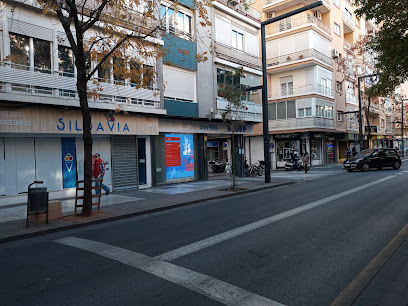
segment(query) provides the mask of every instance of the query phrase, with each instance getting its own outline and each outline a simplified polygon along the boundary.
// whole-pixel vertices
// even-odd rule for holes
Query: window
[[[340,7],[340,5],[339,0],[333,0],[333,2],[339,9]]]
[[[98,72],[98,76],[99,80],[104,81],[110,82],[111,76],[111,71],[109,63],[105,62],[105,64],[99,67]]]
[[[334,23],[334,29],[335,35],[336,33],[339,37],[341,35],[340,32],[341,32],[340,27],[337,23]]]
[[[177,15],[177,27],[178,31],[185,35],[187,35],[187,38],[192,36],[191,35],[192,31],[191,30],[191,16],[189,16],[186,14],[182,12],[178,12]]]
[[[333,107],[329,106],[326,105],[325,108],[324,117],[333,119],[334,117],[333,111]]]
[[[271,104],[270,104],[268,109],[269,113],[270,120],[283,119],[292,118],[296,118],[296,102],[294,101],[286,101],[282,102],[279,102]]]
[[[342,91],[342,83],[340,82],[336,82],[336,91],[339,93],[343,92]]]
[[[293,76],[290,76],[286,77],[280,78],[281,88],[281,94],[282,96],[291,95],[293,94]]]
[[[232,30],[232,38],[231,45],[232,47],[237,49],[243,51],[243,34],[240,33],[234,30]]]
[[[30,65],[30,43],[29,45],[30,38],[26,36],[15,34],[10,33],[9,38],[10,36],[10,48],[11,62],[17,64],[17,66],[12,65],[13,68],[23,69],[28,70]]]
[[[332,96],[332,81],[331,79],[327,79],[321,78],[319,92],[326,95]]]
[[[141,83],[142,77],[142,72],[141,65],[138,63],[134,61],[131,61],[130,64],[130,78],[131,86],[134,87],[139,87],[137,86]]]
[[[217,84],[218,90],[222,86],[226,85],[230,85],[239,88],[243,89],[260,85],[260,77],[249,73],[244,73],[244,77],[240,78],[234,75],[231,71],[221,68],[217,68]],[[247,91],[241,95],[241,101],[255,101],[260,99],[259,91]]]
[[[51,73],[51,43],[47,41],[34,38],[33,40],[34,54],[34,65],[35,71],[38,71],[46,73]]]
[[[160,16],[161,16],[166,31],[170,33],[176,34],[180,37],[187,39],[191,39],[193,30],[192,29],[192,15],[182,11],[178,10],[176,11],[172,8],[168,7],[165,5],[161,4]]]
[[[116,84],[124,84],[123,71],[125,68],[125,64],[124,60],[120,58],[114,57],[113,60],[113,77]]]
[[[282,31],[283,31],[291,29],[291,17],[290,17],[283,19],[279,21],[279,30]]]
[[[153,89],[154,81],[154,75],[155,73],[154,68],[153,66],[145,65],[143,67],[143,85],[144,87],[149,89]]]
[[[304,108],[298,109],[298,117],[308,117],[312,116],[312,110],[309,106],[309,108]]]
[[[316,105],[316,116],[321,117],[325,116],[324,115],[324,107],[319,105]]]
[[[72,50],[70,48],[62,46],[58,46],[58,60],[59,72],[64,76],[68,76],[73,77],[74,75],[74,58]]]
[[[337,121],[339,121],[339,122],[343,121],[343,112],[339,111],[337,113]]]

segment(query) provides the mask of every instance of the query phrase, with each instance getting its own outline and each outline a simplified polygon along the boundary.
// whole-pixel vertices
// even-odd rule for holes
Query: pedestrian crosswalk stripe
[[[222,281],[200,273],[154,258],[122,248],[99,242],[75,237],[65,237],[54,241],[56,242],[65,245],[81,249],[125,264],[139,269],[161,278],[189,289],[226,305],[242,305],[251,306],[264,305],[277,306],[284,305],[279,303]]]

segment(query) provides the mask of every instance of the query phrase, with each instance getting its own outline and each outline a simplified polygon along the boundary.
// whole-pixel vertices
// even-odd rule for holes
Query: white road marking
[[[260,228],[311,209],[338,199],[351,194],[384,182],[396,176],[392,175],[367,184],[333,195],[311,203],[299,207],[258,221],[246,225],[220,234],[208,238],[157,256],[155,258],[165,261],[170,261],[198,251],[235,237]]]
[[[139,269],[171,282],[179,285],[222,303],[226,305],[271,305],[275,306],[284,305],[214,278],[194,271],[135,252],[100,242],[73,237],[67,237],[60,239],[54,241],[69,246],[85,250],[92,253],[97,254]]]

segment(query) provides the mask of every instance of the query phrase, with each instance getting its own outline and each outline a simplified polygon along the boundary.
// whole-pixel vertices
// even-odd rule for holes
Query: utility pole
[[[261,36],[262,58],[263,83],[262,88],[262,99],[263,121],[263,130],[264,150],[265,172],[265,183],[270,183],[271,181],[270,170],[271,172],[271,162],[269,150],[269,128],[268,107],[267,84],[267,75],[266,52],[265,30],[265,26],[292,16],[323,5],[323,1],[319,1],[306,6],[292,11],[282,15],[267,20],[261,23]]]

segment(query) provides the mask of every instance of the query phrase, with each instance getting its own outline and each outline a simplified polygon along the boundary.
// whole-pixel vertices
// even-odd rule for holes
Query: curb
[[[401,230],[373,259],[342,291],[329,306],[353,305],[359,297],[370,284],[371,282],[380,271],[383,267],[390,259],[402,244],[408,236],[408,223]]]
[[[138,212],[131,213],[123,215],[114,216],[105,218],[82,223],[78,223],[59,227],[55,228],[42,230],[30,233],[28,233],[2,238],[0,238],[0,244],[13,241],[29,238],[40,236],[47,234],[84,227],[92,225],[110,222],[133,217],[147,214],[159,212],[185,206],[187,206],[204,202],[219,199],[226,198],[239,195],[271,189],[279,187],[284,186],[295,184],[295,182],[288,182],[284,183],[278,184],[272,186],[268,186],[227,194],[210,197],[191,201],[184,202],[163,207],[146,210]]]

